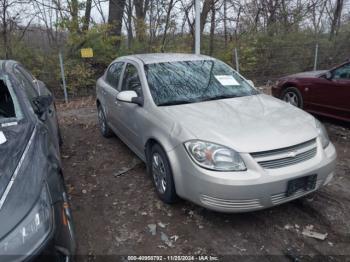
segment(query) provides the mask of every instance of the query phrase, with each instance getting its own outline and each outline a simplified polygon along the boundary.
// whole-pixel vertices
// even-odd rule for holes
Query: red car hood
[[[311,78],[320,76],[322,74],[327,72],[327,70],[320,70],[316,71],[310,71],[306,72],[298,73],[291,75],[287,76],[287,78]]]

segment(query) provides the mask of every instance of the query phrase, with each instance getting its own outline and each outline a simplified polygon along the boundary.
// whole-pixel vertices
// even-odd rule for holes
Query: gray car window
[[[10,82],[7,77],[8,76],[1,76],[0,79],[0,123],[10,121],[14,119],[18,120],[22,118],[23,116],[19,103]]]
[[[120,80],[120,75],[122,71],[123,67],[123,62],[117,62],[113,64],[109,67],[109,68],[107,72],[106,79],[109,84],[113,87],[117,89],[118,88],[119,78]]]
[[[136,92],[139,96],[142,96],[142,89],[140,80],[137,68],[133,65],[131,64],[127,64],[127,65],[124,72],[123,81],[121,91],[132,90]]]
[[[215,60],[201,60],[197,61],[185,61],[161,63],[146,65],[145,70],[150,90],[155,103],[158,105],[168,105],[190,103],[219,99],[230,98],[257,94],[258,92],[251,86],[231,68],[222,62]]]
[[[349,79],[350,81],[350,64],[347,64],[339,68],[334,71],[334,79]]]

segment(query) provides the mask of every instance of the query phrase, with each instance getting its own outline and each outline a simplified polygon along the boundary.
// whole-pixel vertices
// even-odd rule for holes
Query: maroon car
[[[322,115],[345,121],[350,122],[350,61],[348,61],[330,70],[322,71],[305,72],[287,76],[280,79],[277,82],[272,88],[272,95],[300,108],[302,108],[311,113]]]

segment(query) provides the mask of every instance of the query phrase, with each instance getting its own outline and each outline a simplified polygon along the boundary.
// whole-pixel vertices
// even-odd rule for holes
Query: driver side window
[[[350,64],[347,64],[335,70],[333,76],[334,79],[343,79],[350,80]]]
[[[138,96],[142,96],[142,88],[138,72],[137,68],[133,65],[131,64],[127,64],[124,73],[123,82],[122,84],[121,91],[131,90],[135,91],[138,95]]]

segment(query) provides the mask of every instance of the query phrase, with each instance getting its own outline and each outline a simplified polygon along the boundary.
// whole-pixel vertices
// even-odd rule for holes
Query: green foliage
[[[107,25],[95,25],[85,32],[76,31],[69,33],[70,21],[61,21],[60,26],[66,29],[64,34],[65,40],[64,45],[59,48],[54,47],[43,49],[36,47],[25,41],[13,41],[11,53],[11,58],[19,61],[23,64],[37,77],[48,85],[58,97],[62,97],[63,93],[61,85],[61,75],[58,57],[59,49],[63,53],[67,85],[70,95],[79,95],[93,92],[96,80],[101,76],[111,61],[119,56],[138,53],[162,52],[163,36],[161,35],[150,41],[148,37],[141,42],[137,38],[133,38],[129,49],[125,36],[119,39],[111,35],[111,27]],[[234,49],[237,48],[239,59],[240,72],[246,77],[253,80],[258,84],[265,84],[269,80],[273,81],[284,75],[313,69],[316,43],[319,43],[318,64],[318,69],[325,69],[342,62],[349,57],[350,49],[348,42],[350,35],[350,24],[343,27],[335,39],[330,42],[328,34],[321,34],[316,37],[313,32],[308,29],[301,31],[295,30],[291,32],[271,35],[266,32],[253,32],[240,35],[236,39],[231,37],[226,44],[222,35],[214,35],[214,48],[212,56],[222,60],[236,68],[235,62]],[[191,34],[177,34],[168,30],[164,51],[189,53],[193,52],[193,39]],[[210,36],[204,33],[201,40],[202,44],[202,53],[209,55]],[[82,58],[80,52],[81,48],[92,48],[94,53],[93,58]],[[0,44],[0,55],[4,57],[4,51]],[[121,44],[117,50],[116,40],[120,40]]]
[[[91,65],[87,63],[81,62],[79,63],[78,61],[74,60],[68,60],[65,64],[66,78],[68,90],[71,94],[75,95],[79,95],[80,94],[85,93],[86,89],[90,89],[94,86],[95,82],[95,76],[96,78],[95,72]]]

